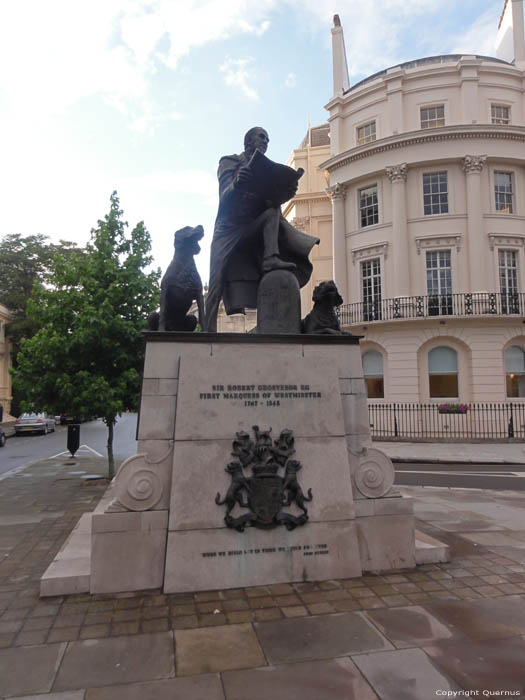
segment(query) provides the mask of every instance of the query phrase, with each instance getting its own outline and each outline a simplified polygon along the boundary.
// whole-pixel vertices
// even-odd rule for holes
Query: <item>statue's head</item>
[[[180,250],[186,249],[193,254],[200,252],[200,248],[198,241],[202,239],[204,235],[203,227],[199,225],[195,227],[187,226],[175,232],[174,237],[174,246]]]
[[[269,141],[269,136],[265,129],[261,127],[253,127],[245,133],[244,142],[244,150],[250,152],[257,150],[264,154],[267,149]]]

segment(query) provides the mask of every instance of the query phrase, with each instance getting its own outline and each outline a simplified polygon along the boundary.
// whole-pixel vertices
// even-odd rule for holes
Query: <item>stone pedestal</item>
[[[110,502],[101,504],[92,517],[90,573],[83,576],[93,594],[163,587],[166,593],[244,587],[277,583],[357,577],[364,571],[385,571],[415,565],[414,521],[411,501],[400,496],[393,487],[394,473],[390,460],[371,443],[359,340],[356,336],[171,333],[146,333],[147,344],[138,427],[138,453],[121,465],[112,488]],[[257,448],[269,439],[272,449],[270,462],[256,449],[247,450],[252,457],[245,464],[235,441],[252,440]],[[283,455],[273,448],[282,435],[293,435],[293,450]],[[65,591],[58,571],[46,589]],[[231,526],[245,516],[249,519],[243,532]],[[248,483],[236,501],[237,477]],[[260,501],[260,492],[272,492],[272,501]],[[75,551],[67,554],[74,561]]]
[[[301,334],[301,310],[300,289],[296,276],[289,270],[272,270],[264,275],[259,284],[257,306],[257,332],[263,334]]]

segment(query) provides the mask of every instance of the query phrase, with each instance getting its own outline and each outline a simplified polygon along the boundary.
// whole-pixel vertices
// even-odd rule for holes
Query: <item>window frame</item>
[[[359,146],[376,141],[377,139],[377,122],[375,118],[364,123],[360,124],[356,126],[356,145]],[[359,135],[360,130],[365,129],[371,126],[373,125],[373,134],[372,132],[367,136],[360,138]]]
[[[500,170],[493,169],[493,201],[495,212],[496,214],[511,215],[515,215],[515,175],[514,171]],[[508,175],[510,182],[510,192],[503,191],[498,191],[497,176],[500,175]],[[498,209],[498,194],[508,197],[510,193],[510,209],[506,212],[506,207]]]
[[[381,320],[382,316],[383,284],[383,266],[380,256],[375,255],[359,261],[359,274],[360,296],[363,307],[363,316],[366,317],[366,308],[368,304],[375,308],[375,312],[372,318],[366,318],[367,321]],[[372,281],[371,283],[372,293],[370,300],[365,299],[364,270],[364,266],[373,264],[377,262],[378,268],[377,274],[372,273],[369,277]],[[379,281],[379,293],[378,298],[375,293],[374,284],[374,279]]]
[[[502,125],[508,125],[512,123],[511,118],[511,105],[503,103],[491,102],[490,107],[490,112],[491,124]],[[496,117],[494,114],[494,109],[498,109],[507,110],[508,116],[506,121],[501,117]]]
[[[372,347],[365,350],[362,355],[363,375],[367,397],[367,401],[383,401],[385,398],[385,359],[381,351],[373,347]],[[376,353],[381,358],[382,374],[365,374],[364,359],[368,353]],[[382,396],[369,397],[368,379],[373,380],[381,379],[381,384]]]
[[[364,229],[380,224],[379,211],[379,183],[375,182],[363,187],[357,188],[357,204],[359,229]],[[376,200],[375,204],[362,206],[362,193],[363,191],[375,189],[375,194]],[[375,220],[369,223],[363,224],[363,212],[364,208],[373,209],[375,205],[376,210],[375,215]]]
[[[442,215],[450,213],[449,192],[448,183],[449,179],[447,170],[441,170],[437,171],[422,173],[423,197],[423,214],[425,217]],[[441,210],[442,204],[441,199],[443,195],[446,195],[445,205],[446,207],[446,211]],[[442,183],[441,176],[445,175],[445,190],[442,192],[440,188]],[[438,180],[435,184],[433,181],[425,182],[425,178],[432,178],[437,176]],[[426,210],[427,204],[426,197],[430,198],[428,204],[432,210],[428,214]],[[432,192],[432,187],[436,185],[438,186],[437,192]],[[434,195],[438,197],[436,204],[433,200]],[[438,205],[439,211],[434,211],[433,208]],[[430,191],[426,194],[425,187],[429,187]]]
[[[428,380],[429,396],[430,402],[459,401],[460,388],[459,365],[459,354],[456,348],[446,345],[437,345],[427,350],[427,368]],[[454,352],[456,361],[456,372],[446,371],[436,372],[430,370],[430,354],[440,348],[445,348]],[[455,376],[456,380],[456,396],[432,396],[431,375],[443,377],[448,376]]]
[[[433,103],[419,106],[419,123],[420,129],[425,130],[444,127],[447,123],[446,114],[445,103],[435,102],[437,103]],[[423,119],[423,111],[437,110],[441,108],[443,111],[443,117],[438,117]],[[441,121],[444,123],[431,123]],[[425,121],[427,125],[423,125]]]
[[[517,401],[525,401],[525,391],[523,396],[509,394],[509,379],[512,380],[517,376],[522,377],[525,382],[525,347],[514,342],[512,342],[503,350],[503,363],[505,386],[505,399],[516,402]],[[523,371],[517,372],[515,371],[509,372],[507,365],[507,352],[514,347],[518,348],[523,353],[524,359],[524,367]]]

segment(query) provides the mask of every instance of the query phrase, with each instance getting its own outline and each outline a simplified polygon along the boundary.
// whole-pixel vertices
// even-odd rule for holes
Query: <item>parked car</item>
[[[43,413],[23,413],[15,422],[15,433],[17,436],[24,433],[33,432],[41,432],[42,434],[46,434],[55,430],[55,424],[54,417]]]
[[[2,447],[5,445],[6,441],[6,436],[4,431],[0,426],[0,447]]]

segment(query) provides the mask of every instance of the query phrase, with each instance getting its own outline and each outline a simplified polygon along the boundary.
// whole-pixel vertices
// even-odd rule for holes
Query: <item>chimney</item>
[[[505,1],[498,28],[498,33],[496,41],[496,56],[504,60],[515,63],[518,68],[525,69],[525,28],[523,0],[505,0]]]
[[[332,36],[333,70],[333,96],[341,95],[344,91],[348,90],[350,86],[345,47],[343,30],[341,24],[339,15],[335,14],[333,19],[334,25],[331,30]]]

